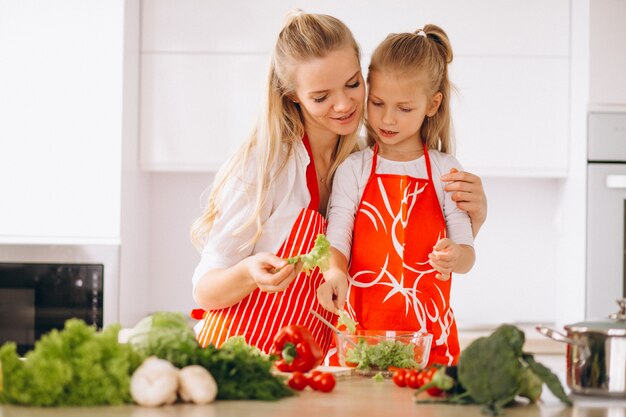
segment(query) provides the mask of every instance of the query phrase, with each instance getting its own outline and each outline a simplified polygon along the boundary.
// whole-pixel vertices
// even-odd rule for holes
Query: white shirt
[[[374,151],[370,148],[351,154],[338,168],[334,178],[328,217],[328,226],[326,235],[332,246],[339,250],[350,260],[352,237],[355,217],[364,189],[370,176]],[[439,179],[442,175],[449,172],[452,167],[462,171],[461,165],[454,156],[434,150],[429,150],[432,178],[436,192],[446,223],[448,237],[458,244],[474,245],[470,219],[467,213],[457,207],[455,202],[451,198],[451,193],[445,191],[445,184]],[[386,159],[378,155],[376,174],[388,174],[405,175],[417,178],[428,178],[424,155],[413,161],[395,161]]]
[[[256,153],[252,151],[246,167],[245,178],[234,176],[228,179],[220,196],[219,211],[202,252],[201,259],[194,272],[192,280],[194,288],[201,277],[211,269],[231,267],[248,256],[261,252],[277,253],[290,231],[302,209],[308,207],[311,197],[307,187],[306,172],[310,159],[303,142],[299,140],[294,146],[292,154],[278,176],[271,174],[272,181],[268,190],[267,200],[260,213],[263,229],[260,237],[254,245],[243,246],[256,234],[256,222],[235,233],[251,217],[255,204],[255,182],[258,159]],[[288,151],[286,144],[282,152]]]

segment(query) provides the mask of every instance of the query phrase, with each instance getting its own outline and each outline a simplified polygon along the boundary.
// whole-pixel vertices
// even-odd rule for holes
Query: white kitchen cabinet
[[[141,99],[141,135],[142,139],[141,166],[149,169],[168,170],[217,170],[227,156],[233,153],[251,131],[259,108],[266,77],[262,69],[267,67],[268,55],[257,54],[217,55],[193,54],[144,54],[142,60]]]
[[[626,0],[592,0],[590,4],[589,73],[590,85],[589,100],[592,105],[618,105],[623,108],[626,104],[626,24]]]
[[[93,241],[112,243],[119,241],[122,107],[122,82],[124,1],[71,0],[60,2],[25,1],[0,3],[0,54],[2,61],[0,68],[0,156],[0,243],[31,243]]]
[[[366,71],[370,53],[389,32],[412,31],[427,23],[437,23],[449,33],[455,54],[450,77],[460,90],[453,102],[453,117],[458,144],[458,158],[466,168],[482,175],[537,177],[566,177],[568,170],[570,27],[570,2],[566,0],[520,2],[516,1],[394,1],[390,3],[343,1],[305,1],[297,5],[305,11],[327,13],[342,20],[352,29],[364,52],[363,67]],[[290,1],[245,2],[241,0],[231,2],[189,0],[182,2],[171,0],[143,1],[142,19],[141,139],[141,165],[146,170],[213,171],[247,138],[256,118],[264,89],[268,58],[285,13],[294,6]],[[246,13],[235,13],[244,8]]]

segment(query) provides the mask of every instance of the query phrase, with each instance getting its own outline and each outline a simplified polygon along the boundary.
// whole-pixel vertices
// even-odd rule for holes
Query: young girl
[[[205,210],[192,229],[192,238],[203,248],[201,260],[193,275],[194,299],[203,310],[197,338],[201,345],[220,345],[231,336],[243,335],[248,343],[268,353],[275,335],[284,325],[297,324],[308,327],[325,351],[331,342],[331,331],[309,312],[311,308],[332,321],[332,314],[318,304],[314,294],[324,279],[317,269],[308,278],[283,259],[307,252],[313,247],[316,235],[325,231],[325,214],[330,191],[330,181],[339,163],[356,149],[358,127],[362,119],[365,91],[360,65],[360,51],[349,29],[337,19],[330,16],[296,12],[288,20],[278,37],[270,66],[265,107],[255,130],[247,142],[228,164],[218,173]]]
[[[452,60],[452,51],[446,33],[436,25],[428,25],[414,33],[390,34],[375,50],[369,67],[368,82],[369,86],[367,110],[368,148],[352,155],[338,168],[333,187],[327,234],[333,246],[332,269],[323,275],[330,281],[319,288],[318,297],[323,307],[335,312],[343,306],[344,294],[348,292],[346,310],[362,329],[377,329],[425,331],[434,334],[430,363],[454,364],[460,354],[455,321],[450,304],[451,272],[466,273],[472,268],[475,259],[471,221],[467,213],[456,206],[440,177],[452,169],[461,169],[458,162],[450,153],[453,147],[451,135],[449,64]],[[344,283],[345,287],[330,284]]]

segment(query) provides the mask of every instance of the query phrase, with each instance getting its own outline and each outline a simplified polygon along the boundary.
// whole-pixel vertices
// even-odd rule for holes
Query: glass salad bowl
[[[427,366],[433,335],[425,332],[382,330],[358,330],[354,333],[342,332],[336,333],[336,343],[339,362],[343,366],[356,368],[356,373],[365,376],[375,375],[380,373],[385,377],[390,377],[393,372],[388,368],[415,368],[420,369]]]

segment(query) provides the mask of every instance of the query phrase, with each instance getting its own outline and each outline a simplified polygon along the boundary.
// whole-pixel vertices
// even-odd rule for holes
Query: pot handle
[[[567,343],[573,345],[580,345],[570,338],[557,331],[547,327],[541,325],[537,325],[536,330],[543,335],[556,341]]]
[[[622,321],[626,321],[626,298],[622,298],[624,299],[617,299],[616,301],[619,307],[619,311],[610,315],[609,318],[613,320]]]

